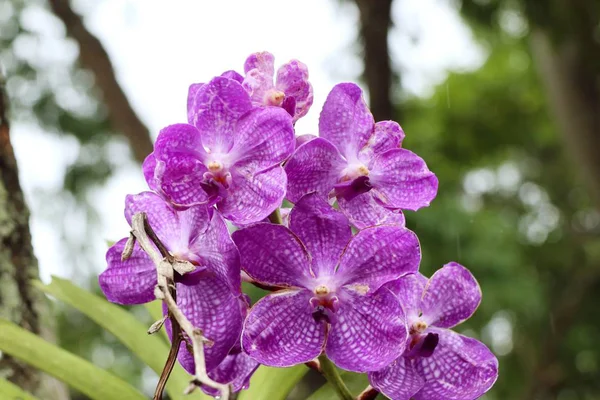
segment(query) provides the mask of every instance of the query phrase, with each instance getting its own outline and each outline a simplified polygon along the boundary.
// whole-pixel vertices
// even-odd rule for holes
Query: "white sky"
[[[316,133],[319,112],[329,90],[338,82],[356,80],[361,71],[356,31],[358,14],[353,5],[336,0],[260,0],[216,1],[104,0],[100,2],[81,0],[76,4],[85,14],[87,27],[101,39],[111,57],[119,79],[137,112],[148,125],[155,136],[160,128],[176,122],[185,122],[187,89],[190,83],[206,81],[228,69],[242,70],[244,60],[251,52],[267,50],[276,56],[276,66],[294,57],[307,64],[315,93],[315,101],[310,113],[297,124],[297,134]],[[470,69],[479,65],[485,55],[475,45],[470,33],[446,0],[396,0],[393,10],[394,28],[389,39],[394,65],[402,68],[404,85],[413,93],[423,95],[444,78],[447,69]],[[23,185],[33,213],[32,228],[34,247],[39,258],[42,278],[48,281],[50,274],[69,276],[69,270],[63,267],[66,257],[61,240],[52,222],[42,216],[37,209],[41,200],[34,195],[37,188],[56,188],[61,185],[65,167],[73,157],[77,145],[69,140],[47,135],[29,126],[18,124],[13,127],[13,139]],[[122,211],[125,194],[146,190],[141,171],[126,163],[106,186],[95,191],[93,197],[104,223],[97,236],[89,238],[95,245],[94,265],[80,268],[100,271],[104,266],[105,239],[115,240],[127,235],[128,229]],[[65,216],[76,232],[77,217]]]

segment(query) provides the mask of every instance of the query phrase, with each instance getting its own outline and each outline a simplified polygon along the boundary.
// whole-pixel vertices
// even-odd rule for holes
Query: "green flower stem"
[[[279,207],[268,216],[270,222],[274,224],[283,225],[283,223],[280,212]]]
[[[354,397],[346,386],[334,364],[324,354],[318,357],[320,364],[321,370],[324,376],[330,384],[331,384],[341,400],[354,400]]]

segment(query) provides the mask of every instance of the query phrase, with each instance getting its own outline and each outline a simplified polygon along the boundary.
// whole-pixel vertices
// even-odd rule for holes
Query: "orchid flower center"
[[[341,182],[355,180],[356,178],[364,176],[368,176],[370,171],[364,164],[361,163],[351,164],[346,167],[342,172]]]
[[[339,309],[339,300],[334,291],[328,286],[324,284],[320,284],[313,289],[314,296],[310,300],[310,304],[313,309],[312,315],[316,322],[326,321],[326,322],[330,323],[334,313]]]
[[[265,94],[264,102],[266,105],[273,106],[281,106],[285,98],[285,93],[281,91],[274,89],[269,89]]]
[[[439,341],[439,337],[437,333],[427,332],[428,324],[420,319],[418,319],[409,325],[409,341],[405,355],[407,357],[412,358],[421,357],[426,358],[431,356],[437,347]]]
[[[228,188],[231,183],[231,174],[226,166],[224,162],[218,159],[211,159],[206,165],[208,170],[203,176],[207,183],[216,183],[220,184],[223,188]]]

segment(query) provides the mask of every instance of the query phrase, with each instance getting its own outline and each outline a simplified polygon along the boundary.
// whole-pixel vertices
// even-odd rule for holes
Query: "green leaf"
[[[68,352],[44,340],[30,332],[5,319],[0,319],[0,350],[33,366],[55,377],[73,387],[94,400],[118,399],[123,400],[145,400],[145,396],[136,389],[121,379],[83,359]]]
[[[361,374],[344,371],[341,371],[341,376],[350,391],[355,395],[360,394],[369,384],[368,378],[366,374]],[[309,397],[307,400],[326,400],[337,399],[336,393],[332,386],[328,383],[326,383]]]
[[[303,365],[299,365],[289,368],[277,368],[261,366],[252,377],[250,383],[250,389],[240,392],[239,400],[284,400],[301,378],[308,372],[308,368]]]
[[[137,320],[133,315],[123,308],[109,302],[104,299],[74,285],[70,281],[53,276],[52,283],[45,285],[38,281],[33,283],[43,291],[72,306],[87,316],[102,327],[114,335],[129,349],[147,365],[158,374],[160,374],[166,361],[169,350],[169,344],[159,334],[147,335],[148,327]],[[192,395],[184,396],[183,392],[189,384],[191,377],[178,363],[174,367],[166,386],[166,391],[173,400],[184,399],[188,400],[203,399],[210,399],[210,397],[202,394],[198,390]]]
[[[7,380],[0,378],[0,398],[7,400],[38,400],[38,399],[22,389],[18,386]]]

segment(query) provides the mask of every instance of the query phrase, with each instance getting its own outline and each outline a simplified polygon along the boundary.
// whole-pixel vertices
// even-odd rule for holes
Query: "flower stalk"
[[[324,376],[330,384],[331,384],[341,400],[354,400],[354,397],[346,386],[334,364],[324,354],[318,357],[320,364],[321,370]]]

